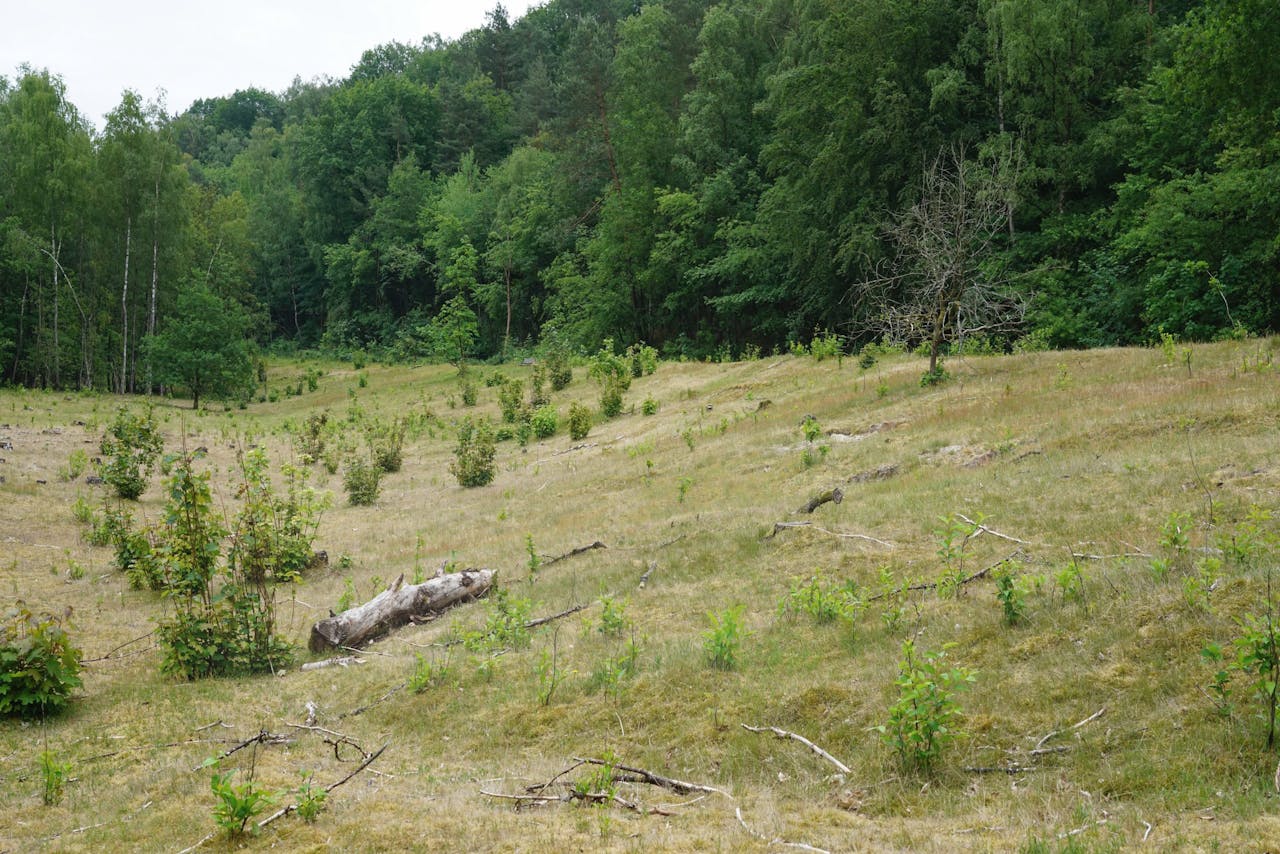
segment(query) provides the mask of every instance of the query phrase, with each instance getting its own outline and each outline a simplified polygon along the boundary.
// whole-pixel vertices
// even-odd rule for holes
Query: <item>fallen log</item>
[[[491,588],[494,570],[469,569],[461,572],[436,577],[416,585],[404,585],[402,574],[390,588],[363,604],[315,623],[311,632],[309,647],[313,652],[356,647],[365,642],[406,624],[412,619],[436,614],[456,604],[483,596]]]
[[[812,498],[796,512],[805,513],[812,513],[820,506],[826,503],[831,502],[838,504],[842,502],[844,495],[843,491],[839,487],[826,491]]]

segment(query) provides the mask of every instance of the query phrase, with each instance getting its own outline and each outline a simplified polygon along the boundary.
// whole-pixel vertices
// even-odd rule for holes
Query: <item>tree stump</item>
[[[403,625],[415,618],[432,616],[452,606],[484,595],[492,585],[494,570],[469,569],[461,572],[438,576],[418,585],[403,585],[403,575],[389,588],[363,604],[317,622],[312,629],[309,644],[310,651],[316,652],[357,646]]]

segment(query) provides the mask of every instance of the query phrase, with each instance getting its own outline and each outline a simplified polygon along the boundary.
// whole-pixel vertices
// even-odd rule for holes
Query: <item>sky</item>
[[[98,130],[105,125],[104,115],[120,103],[122,91],[133,88],[147,102],[162,96],[168,113],[180,113],[199,98],[224,96],[251,86],[280,93],[299,75],[305,80],[320,76],[345,77],[364,51],[391,41],[413,44],[436,32],[449,41],[485,23],[485,16],[500,0],[204,0],[194,3],[171,0],[0,0],[0,75],[11,78],[23,62],[62,77],[69,99]],[[501,0],[512,22],[543,0]]]

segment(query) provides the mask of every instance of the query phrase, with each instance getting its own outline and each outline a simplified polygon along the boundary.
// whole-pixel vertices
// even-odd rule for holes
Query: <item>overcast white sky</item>
[[[18,65],[26,63],[63,77],[69,100],[101,130],[104,114],[119,104],[123,89],[134,89],[148,102],[164,90],[168,113],[179,113],[199,98],[220,96],[253,86],[275,92],[283,91],[299,74],[304,80],[323,75],[344,77],[366,49],[391,41],[414,44],[434,32],[450,40],[482,24],[498,0],[167,0],[0,0],[0,74],[12,78]],[[501,0],[512,22],[543,0]]]

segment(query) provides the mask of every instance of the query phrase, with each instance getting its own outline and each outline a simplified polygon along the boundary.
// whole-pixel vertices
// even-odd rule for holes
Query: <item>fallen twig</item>
[[[960,587],[985,577],[997,568],[1021,554],[1020,548],[1009,555],[966,577],[959,582]],[[907,591],[916,591],[931,590],[937,587],[937,582],[929,582],[897,588],[893,590],[879,593],[867,598],[867,602],[875,601]]]
[[[525,623],[525,629],[531,629],[546,624],[581,611],[588,607],[587,604],[577,604],[570,608],[556,614],[535,619]]]
[[[585,553],[589,551],[609,548],[602,542],[597,540],[587,545],[575,548],[563,554],[544,559],[542,563],[542,567],[546,567],[569,558]]]
[[[331,658],[319,661],[305,663],[300,668],[301,671],[311,671],[336,666],[346,667],[350,665],[359,665],[365,663],[366,659],[353,655]]]
[[[330,784],[324,788],[324,792],[327,794],[344,784],[365,769],[383,754],[391,742],[387,742],[375,752],[366,756],[361,765],[336,782]],[[259,822],[256,826],[260,829],[280,818],[285,816],[297,809],[297,804],[291,804]]]
[[[774,538],[780,531],[797,528],[807,528],[842,539],[851,539],[871,542],[889,548],[894,548],[893,544],[868,535],[852,533],[847,533],[832,531],[813,524],[808,521],[796,521],[792,522],[776,522],[773,529],[764,539]]]
[[[384,702],[406,687],[409,682],[405,681],[400,683],[389,690],[383,696],[372,702],[348,712],[339,715],[339,720],[358,715]]]
[[[955,517],[974,527],[974,531],[967,536],[966,539],[972,539],[983,533],[989,534],[998,538],[1004,540],[1022,545],[1034,545],[1027,541],[1002,533],[969,518],[963,514],[957,513]]]
[[[803,843],[794,843],[785,841],[779,838],[770,839],[764,835],[757,832],[748,826],[742,815],[741,807],[736,807],[735,812],[736,818],[745,831],[751,836],[764,842],[768,845],[776,845],[825,854],[831,854],[826,850]]]
[[[121,644],[115,647],[103,655],[93,658],[81,659],[81,664],[87,664],[111,659],[114,654],[120,650],[126,647],[152,637],[156,630],[153,630],[141,636]],[[155,647],[148,647],[147,650],[138,651],[143,652]],[[139,653],[129,653],[130,656]]]
[[[1069,730],[1074,730],[1078,729],[1102,716],[1108,709],[1104,706],[1090,716],[1067,728]],[[1042,737],[1037,743],[1033,751],[1033,756],[1036,751],[1040,751],[1049,740],[1068,730],[1055,730]]]
[[[772,726],[755,727],[743,723],[742,728],[754,733],[772,732],[777,738],[794,740],[804,745],[816,754],[831,763],[843,774],[851,774],[851,769],[825,750],[806,738],[795,733]]]
[[[291,744],[295,740],[285,734],[273,734],[264,729],[256,735],[239,743],[215,757],[214,761],[220,761],[251,745],[260,744],[264,745],[273,744]],[[206,762],[192,769],[194,772],[208,766],[208,759]]]
[[[1097,827],[1108,823],[1108,818],[1102,818],[1090,824],[1086,825],[1058,834],[1057,838],[1061,840],[1080,834]]]
[[[287,723],[286,726],[307,731],[320,733],[326,736],[322,741],[334,747],[335,760],[343,761],[340,755],[340,746],[345,744],[356,748],[362,758],[367,759],[370,755],[361,745],[345,734],[310,724],[299,724]]]
[[[612,767],[615,771],[621,771],[638,776],[640,780],[627,780],[627,782],[642,782],[668,789],[679,794],[690,794],[694,792],[715,793],[723,795],[732,799],[729,793],[716,787],[687,782],[655,774],[646,770],[617,763],[609,763],[597,758],[574,758],[580,763]]]
[[[653,572],[657,569],[658,565],[656,561],[650,561],[647,570],[641,577],[638,585],[639,589],[644,589]]]

